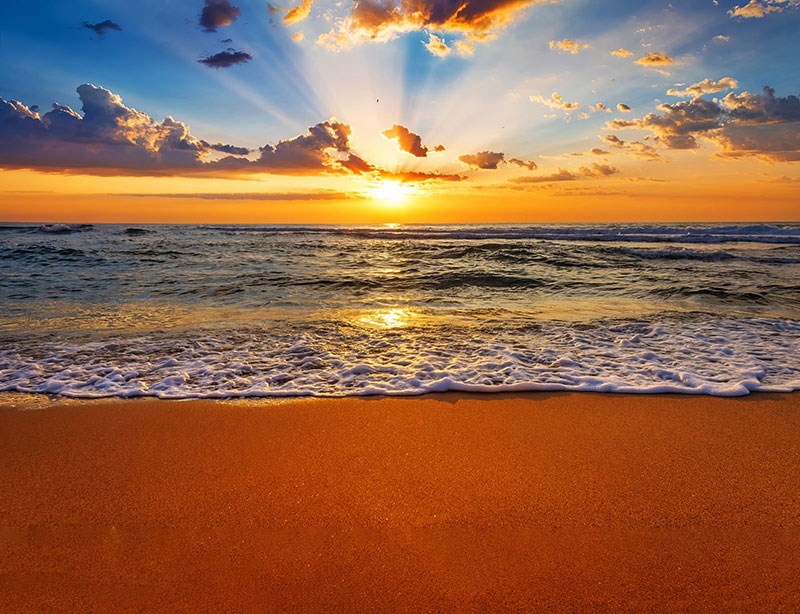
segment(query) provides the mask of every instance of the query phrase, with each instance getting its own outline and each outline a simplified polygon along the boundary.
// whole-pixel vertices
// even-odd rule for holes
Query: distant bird
[[[379,101],[379,99],[376,99],[376,103],[380,102]]]

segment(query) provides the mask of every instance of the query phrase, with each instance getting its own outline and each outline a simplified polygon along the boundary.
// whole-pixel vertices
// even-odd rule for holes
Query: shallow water
[[[79,397],[151,395],[170,398],[305,395],[408,394],[448,390],[610,390],[630,392],[679,392],[730,395],[756,390],[800,389],[800,225],[648,225],[331,227],[327,226],[53,226],[4,224],[0,230],[0,390],[54,393]]]

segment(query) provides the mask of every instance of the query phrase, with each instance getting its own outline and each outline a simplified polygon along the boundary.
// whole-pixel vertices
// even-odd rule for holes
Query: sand
[[[246,611],[347,612],[508,611],[800,611],[800,393],[787,395],[754,394],[740,399],[598,394],[542,394],[519,397],[447,395],[400,399],[301,400],[266,403],[192,401],[16,402],[0,407],[0,606],[3,611]]]

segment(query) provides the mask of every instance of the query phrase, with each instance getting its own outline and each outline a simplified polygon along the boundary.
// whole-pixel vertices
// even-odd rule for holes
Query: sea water
[[[74,397],[153,396],[164,398],[370,395],[410,395],[436,391],[481,391],[577,390],[640,393],[663,392],[740,395],[753,391],[787,391],[800,389],[800,225],[660,225],[234,226],[183,225],[165,226],[0,224],[0,391],[56,394]]]

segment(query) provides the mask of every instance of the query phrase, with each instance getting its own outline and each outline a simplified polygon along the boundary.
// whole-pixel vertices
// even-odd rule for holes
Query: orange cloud
[[[402,151],[409,153],[416,157],[427,157],[428,152],[432,150],[423,145],[420,136],[411,132],[406,127],[396,124],[381,133],[390,140],[395,140]],[[444,151],[445,149],[442,145],[438,145],[432,149],[436,152]]]
[[[451,53],[451,49],[447,45],[445,41],[441,38],[432,33],[430,33],[428,42],[424,45],[431,54],[440,57],[445,57]]]
[[[678,63],[664,52],[651,52],[633,62],[646,67],[654,67],[671,66]]]
[[[581,167],[576,171],[572,171],[560,169],[555,173],[549,175],[535,176],[527,176],[514,178],[508,181],[520,184],[531,184],[548,183],[570,181],[575,181],[583,179],[595,179],[605,177],[619,173],[621,169],[608,165],[603,165],[594,163],[589,167]]]
[[[708,93],[717,93],[729,89],[734,89],[739,86],[737,80],[731,77],[724,77],[717,81],[710,79],[704,79],[704,80],[689,86],[682,90],[676,89],[671,89],[667,90],[667,94],[671,96],[682,97],[694,97],[696,98]]]
[[[565,101],[561,95],[556,92],[552,92],[550,99],[546,99],[540,95],[530,95],[530,101],[547,106],[553,109],[570,110],[580,109],[580,104],[577,102],[573,102]]]
[[[303,0],[301,4],[288,10],[283,20],[287,25],[293,25],[301,22],[307,18],[312,7],[313,0]]]
[[[630,57],[635,54],[629,50],[625,48],[620,48],[609,52],[612,55],[618,57]]]
[[[527,8],[534,5],[552,2],[552,0],[482,0],[478,2],[464,2],[425,0],[402,0],[398,3],[384,2],[377,0],[363,0],[354,4],[349,16],[339,21],[330,31],[318,37],[317,43],[334,51],[368,42],[385,42],[399,35],[424,29],[461,35],[468,40],[470,46],[461,48],[459,54],[470,55],[473,42],[489,40]]]
[[[796,8],[800,6],[800,0],[750,0],[749,3],[743,6],[736,6],[727,12],[731,17],[750,18],[762,18],[771,13],[783,12],[786,8]]]
[[[579,53],[582,49],[587,49],[591,46],[588,44],[583,44],[571,39],[566,38],[558,41],[552,40],[549,43],[550,49],[558,49],[574,55]]]

